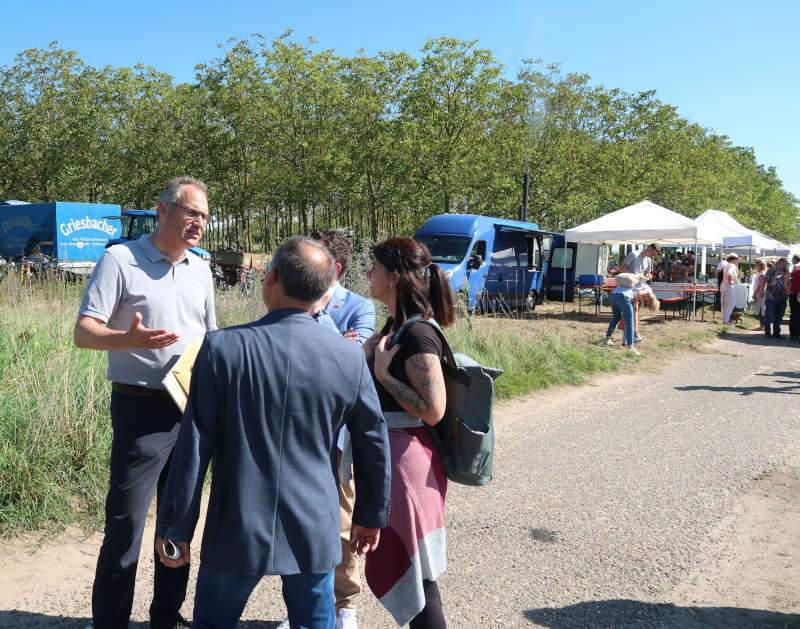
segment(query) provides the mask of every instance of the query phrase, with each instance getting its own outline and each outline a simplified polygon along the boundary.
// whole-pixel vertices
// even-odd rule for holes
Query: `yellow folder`
[[[202,338],[195,338],[189,345],[172,368],[171,368],[162,382],[181,411],[185,411],[185,407],[187,402],[193,366],[201,345]]]

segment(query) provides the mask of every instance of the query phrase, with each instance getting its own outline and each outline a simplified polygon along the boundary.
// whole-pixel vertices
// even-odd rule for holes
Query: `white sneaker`
[[[610,336],[608,337],[606,337],[602,344],[608,346],[615,344]]]
[[[641,354],[634,346],[630,346],[629,348],[628,346],[628,350],[636,355],[641,355]]]
[[[637,333],[635,333],[634,338],[634,343],[642,342],[643,340],[643,338]]]
[[[290,623],[288,617],[287,617],[275,628],[278,629],[290,629]]]
[[[336,629],[358,629],[356,617],[356,610],[343,608],[343,609],[338,610],[336,620]]]

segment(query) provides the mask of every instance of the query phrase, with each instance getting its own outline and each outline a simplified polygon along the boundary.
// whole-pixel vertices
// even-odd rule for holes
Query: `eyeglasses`
[[[193,222],[199,222],[204,225],[206,225],[208,221],[209,217],[208,213],[201,212],[195,209],[188,207],[182,205],[176,202],[170,202],[170,205],[176,206],[182,209],[184,217],[189,220]]]

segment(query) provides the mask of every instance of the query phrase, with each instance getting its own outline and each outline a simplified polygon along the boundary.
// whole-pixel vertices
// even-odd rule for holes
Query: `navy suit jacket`
[[[194,366],[189,396],[158,515],[157,535],[175,541],[190,541],[196,523],[205,474],[212,455],[215,462],[200,561],[218,571],[243,574],[329,573],[341,560],[336,440],[342,424],[349,427],[353,444],[356,486],[353,522],[373,529],[387,526],[390,485],[390,461],[387,429],[361,346],[319,325],[303,310],[285,309],[270,313],[257,322],[208,334]]]
[[[376,319],[375,307],[372,301],[344,288],[341,284],[337,285],[325,310],[343,335],[350,328],[359,333],[359,342],[362,346],[374,332]]]

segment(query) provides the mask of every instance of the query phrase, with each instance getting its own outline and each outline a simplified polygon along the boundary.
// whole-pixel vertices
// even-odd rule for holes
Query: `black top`
[[[404,367],[406,360],[413,355],[426,353],[435,355],[441,358],[443,350],[441,340],[436,330],[429,324],[422,322],[415,322],[404,331],[399,341],[400,349],[393,359],[388,372],[398,380],[407,385],[411,386]],[[382,411],[405,411],[393,397],[374,376],[374,363],[370,361],[370,369],[378,395]]]

